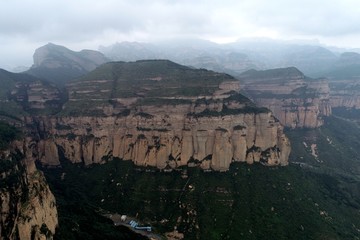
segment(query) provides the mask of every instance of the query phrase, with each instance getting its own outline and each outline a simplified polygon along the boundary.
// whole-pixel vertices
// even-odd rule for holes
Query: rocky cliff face
[[[61,106],[62,101],[61,98],[61,94],[59,90],[52,84],[43,81],[37,80],[27,81],[22,81],[16,82],[15,87],[11,90],[10,94],[10,98],[11,98],[21,105],[22,105],[25,110],[30,111],[44,111],[48,110],[50,114],[52,111],[58,111]]]
[[[72,162],[88,164],[104,162],[115,157],[125,160],[132,160],[137,166],[152,166],[162,169],[190,165],[199,165],[204,169],[227,170],[232,160],[250,163],[261,162],[267,165],[286,165],[290,151],[290,144],[280,124],[267,109],[257,107],[248,99],[240,94],[239,82],[230,76],[205,70],[195,70],[166,61],[142,61],[134,63],[112,63],[104,66],[83,79],[68,85],[69,99],[59,117],[48,117],[26,118],[27,125],[35,126],[33,135],[37,135],[37,150],[42,164],[53,166],[61,164],[62,155]]]
[[[338,80],[333,79],[330,83],[331,91],[330,96],[331,94],[330,102],[332,107],[335,108],[340,107],[351,108],[360,109],[360,96],[359,91],[360,87],[358,78],[352,78],[348,79],[344,79]]]
[[[191,106],[165,107],[145,116],[136,113],[125,117],[73,117],[38,119],[42,131],[47,136],[38,142],[38,149],[41,154],[41,162],[46,165],[60,165],[59,152],[72,162],[77,163],[81,162],[85,164],[102,163],[115,157],[125,160],[132,160],[136,165],[145,166],[153,166],[161,169],[168,168],[174,168],[186,165],[200,165],[203,169],[227,170],[232,161],[238,161],[250,163],[259,162],[269,165],[286,165],[290,151],[289,141],[283,133],[282,128],[270,112],[266,113],[254,113],[219,116],[187,116],[179,112]]]
[[[55,229],[58,223],[56,203],[53,195],[50,190],[42,173],[36,169],[34,162],[32,158],[33,154],[31,150],[30,142],[25,141],[23,142],[18,142],[12,146],[10,150],[1,151],[0,156],[0,165],[1,169],[0,174],[0,239],[19,239],[23,240],[32,239],[51,239],[55,232]]]
[[[83,50],[79,52],[76,52],[61,46],[50,43],[37,49],[36,50],[33,57],[34,61],[33,66],[26,72],[32,75],[38,77],[43,78],[61,85],[65,82],[78,77],[87,73],[93,70],[98,66],[108,61],[108,59],[101,53],[96,51],[90,50]]]
[[[95,69],[98,66],[102,64],[108,60],[99,52],[91,50],[83,50],[79,52],[75,52],[68,49],[62,46],[57,45],[50,43],[37,49],[36,50],[33,57],[34,61],[32,68],[42,67],[51,68],[56,68],[67,67],[76,68],[80,70],[85,70],[88,72]]]
[[[287,68],[283,69],[278,69],[262,71],[257,71],[253,70],[246,72],[239,77],[244,83],[244,90],[258,105],[269,108],[280,121],[283,124],[288,127],[295,128],[301,127],[313,128],[321,126],[323,122],[322,116],[329,116],[331,113],[331,108],[329,96],[329,86],[326,80],[322,79],[312,79],[308,78],[295,68]]]
[[[107,63],[82,78],[67,84],[68,99],[62,107],[59,91],[51,84],[47,85],[40,81],[24,82],[15,82],[10,94],[11,98],[28,110],[28,114],[24,122],[31,132],[31,149],[26,149],[44,164],[52,166],[61,165],[62,156],[74,163],[92,164],[104,162],[115,157],[124,160],[132,160],[137,165],[163,168],[174,168],[186,165],[198,165],[205,169],[227,170],[232,161],[252,162],[261,162],[267,165],[286,165],[291,148],[280,124],[268,109],[258,108],[250,100],[239,93],[239,81],[228,75],[205,70],[197,70],[176,64],[169,61],[157,60],[159,61],[142,61],[127,63]],[[55,117],[51,109],[58,110]]]

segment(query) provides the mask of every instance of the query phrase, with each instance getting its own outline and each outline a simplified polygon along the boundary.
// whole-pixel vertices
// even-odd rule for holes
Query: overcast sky
[[[184,0],[0,0],[0,68],[10,68],[21,65],[30,66],[32,62],[32,56],[35,49],[49,42],[62,45],[74,50],[79,50],[84,48],[97,50],[99,45],[109,45],[116,42],[127,41],[152,41],[170,38],[200,38],[220,42],[228,42],[247,37],[268,37],[276,39],[318,39],[321,43],[343,47],[360,47],[360,0],[354,0]]]

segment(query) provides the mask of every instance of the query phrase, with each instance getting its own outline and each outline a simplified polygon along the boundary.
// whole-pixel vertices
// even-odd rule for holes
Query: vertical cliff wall
[[[359,80],[356,78],[351,78],[347,79],[332,79],[330,82],[330,90],[331,88],[330,96],[331,94],[330,102],[332,107],[335,108],[340,107],[351,108],[360,109],[360,89]]]
[[[38,157],[43,164],[52,166],[61,164],[61,156],[75,163],[91,164],[104,162],[115,157],[125,160],[132,160],[137,166],[152,166],[162,169],[187,165],[192,166],[198,165],[204,169],[227,170],[231,162],[238,161],[251,163],[258,162],[268,165],[286,165],[290,151],[290,144],[283,132],[283,128],[268,109],[258,107],[247,98],[240,94],[239,81],[228,75],[205,70],[193,69],[164,60],[123,63],[110,63],[103,65],[82,78],[67,84],[68,100],[56,116],[26,117],[26,126],[32,126],[32,134]]]
[[[29,146],[24,150],[32,152],[34,160],[39,159],[44,165],[55,166],[60,165],[63,157],[75,163],[91,164],[104,162],[115,157],[125,160],[132,160],[138,166],[152,166],[162,169],[183,166],[200,166],[204,169],[227,170],[231,162],[238,161],[250,163],[259,162],[268,165],[286,165],[290,151],[290,144],[283,132],[282,126],[268,109],[259,107],[239,93],[240,89],[238,80],[229,75],[201,69],[194,69],[164,60],[151,60],[125,63],[115,62],[105,64],[79,79],[72,81],[66,85],[67,98],[62,99],[62,94],[52,85],[47,85],[40,81],[33,81],[29,84],[15,81],[9,95],[29,113],[24,120],[30,134]]]
[[[327,80],[323,79],[312,79],[308,78],[295,68],[286,68],[284,69],[277,69],[262,71],[249,71],[240,76],[240,80],[244,82],[244,90],[258,105],[269,108],[280,121],[283,124],[288,127],[295,128],[301,127],[314,128],[323,125],[323,117],[331,115],[331,108],[329,94],[330,90]]]
[[[217,111],[206,109],[200,112],[189,114],[189,110],[195,106],[189,105],[166,105],[156,107],[152,106],[142,107],[140,112],[136,112],[125,117],[68,117],[28,119],[28,125],[38,125],[39,137],[37,147],[40,160],[43,164],[52,166],[60,164],[60,152],[72,162],[88,164],[104,162],[115,157],[125,160],[132,160],[136,165],[145,166],[153,166],[161,169],[168,168],[174,168],[186,165],[199,165],[204,169],[227,170],[231,162],[236,161],[251,163],[256,162],[261,162],[267,165],[287,165],[290,149],[290,144],[283,132],[283,128],[268,110],[256,113],[253,108],[247,112],[231,113],[231,110]]]
[[[26,143],[18,142],[9,149],[0,152],[0,220],[0,239],[19,239],[23,240],[38,239],[51,239],[55,233],[55,229],[58,223],[56,203],[53,195],[50,190],[42,173],[36,169],[32,156],[31,147]]]

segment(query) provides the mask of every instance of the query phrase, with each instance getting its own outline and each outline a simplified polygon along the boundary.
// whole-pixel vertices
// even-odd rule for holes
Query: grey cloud
[[[333,36],[345,34],[360,33],[360,15],[358,14],[360,9],[360,2],[350,0],[340,1],[334,0],[312,1],[308,0],[298,1],[291,1],[280,0],[276,1],[263,1],[262,4],[257,4],[244,11],[246,18],[251,20],[257,25],[276,29],[285,33],[295,34]]]
[[[335,41],[346,35],[358,36],[360,39],[360,2],[356,0],[320,0],[316,1],[304,0],[300,1],[284,0],[196,0],[104,0],[100,1],[90,0],[2,0],[0,4],[0,51],[3,52],[1,45],[12,38],[20,41],[22,45],[32,47],[37,44],[52,42],[69,46],[80,46],[87,43],[87,47],[97,48],[96,44],[107,44],[115,41],[157,39],[180,37],[192,37],[212,39],[221,38],[236,38],[253,35],[258,32],[274,31],[280,37],[290,38],[294,36],[301,36],[311,38],[318,37],[322,39],[331,38]],[[14,44],[4,44],[10,46],[17,46]]]

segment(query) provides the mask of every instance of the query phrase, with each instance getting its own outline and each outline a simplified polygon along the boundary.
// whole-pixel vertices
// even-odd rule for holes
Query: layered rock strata
[[[132,160],[136,165],[157,167],[161,169],[178,167],[186,165],[193,166],[198,165],[204,169],[227,170],[231,162],[236,161],[251,163],[261,162],[267,165],[287,165],[291,145],[283,132],[283,128],[268,109],[258,108],[247,98],[239,94],[240,87],[238,81],[230,76],[205,70],[195,70],[166,61],[141,61],[134,63],[110,63],[81,80],[68,85],[69,99],[58,117],[48,117],[26,118],[27,126],[37,126],[32,136],[39,135],[36,140],[40,160],[43,164],[52,166],[61,165],[61,156],[75,163],[82,163],[86,165],[105,162],[113,157],[125,160]]]
[[[113,117],[72,117],[39,119],[42,129],[46,134],[46,138],[39,140],[38,149],[42,154],[40,159],[43,164],[54,166],[60,164],[60,150],[70,162],[87,164],[102,163],[114,157],[132,161],[138,166],[152,166],[162,169],[167,167],[174,168],[186,165],[199,164],[203,169],[227,170],[232,161],[237,161],[251,163],[260,161],[268,165],[287,165],[290,145],[279,124],[270,112],[256,114],[252,113],[246,114],[219,116],[189,117],[179,114],[168,109],[167,114],[156,113],[150,117],[131,115],[123,118]],[[56,126],[67,126],[68,129],[60,129]]]
[[[24,117],[24,124],[30,132],[30,150],[35,160],[39,159],[45,165],[58,166],[64,158],[74,163],[82,163],[86,165],[105,162],[114,158],[129,160],[140,166],[153,166],[161,169],[178,167],[186,165],[193,166],[200,166],[204,169],[227,170],[231,162],[236,161],[251,163],[258,162],[268,165],[286,165],[290,151],[290,144],[283,132],[283,128],[268,109],[258,107],[247,98],[239,93],[240,89],[239,81],[229,75],[201,69],[194,69],[163,60],[128,62],[121,62],[105,64],[81,78],[73,81],[66,85],[67,99],[60,99],[61,95],[54,86],[35,81],[28,84],[21,82],[15,83],[10,95],[16,102],[21,104],[30,114]]]
[[[340,107],[351,108],[360,109],[360,88],[359,79],[343,79],[339,80],[331,80],[330,85],[331,91],[330,96],[331,94],[330,102],[332,107],[335,108]]]
[[[286,68],[284,69],[277,69],[262,71],[257,71],[253,70],[245,73],[240,76],[240,80],[244,82],[244,91],[260,106],[266,107],[270,109],[283,125],[292,128],[315,128],[323,125],[323,117],[331,115],[331,108],[329,96],[329,86],[327,80],[323,79],[312,79],[308,78],[295,68]]]

